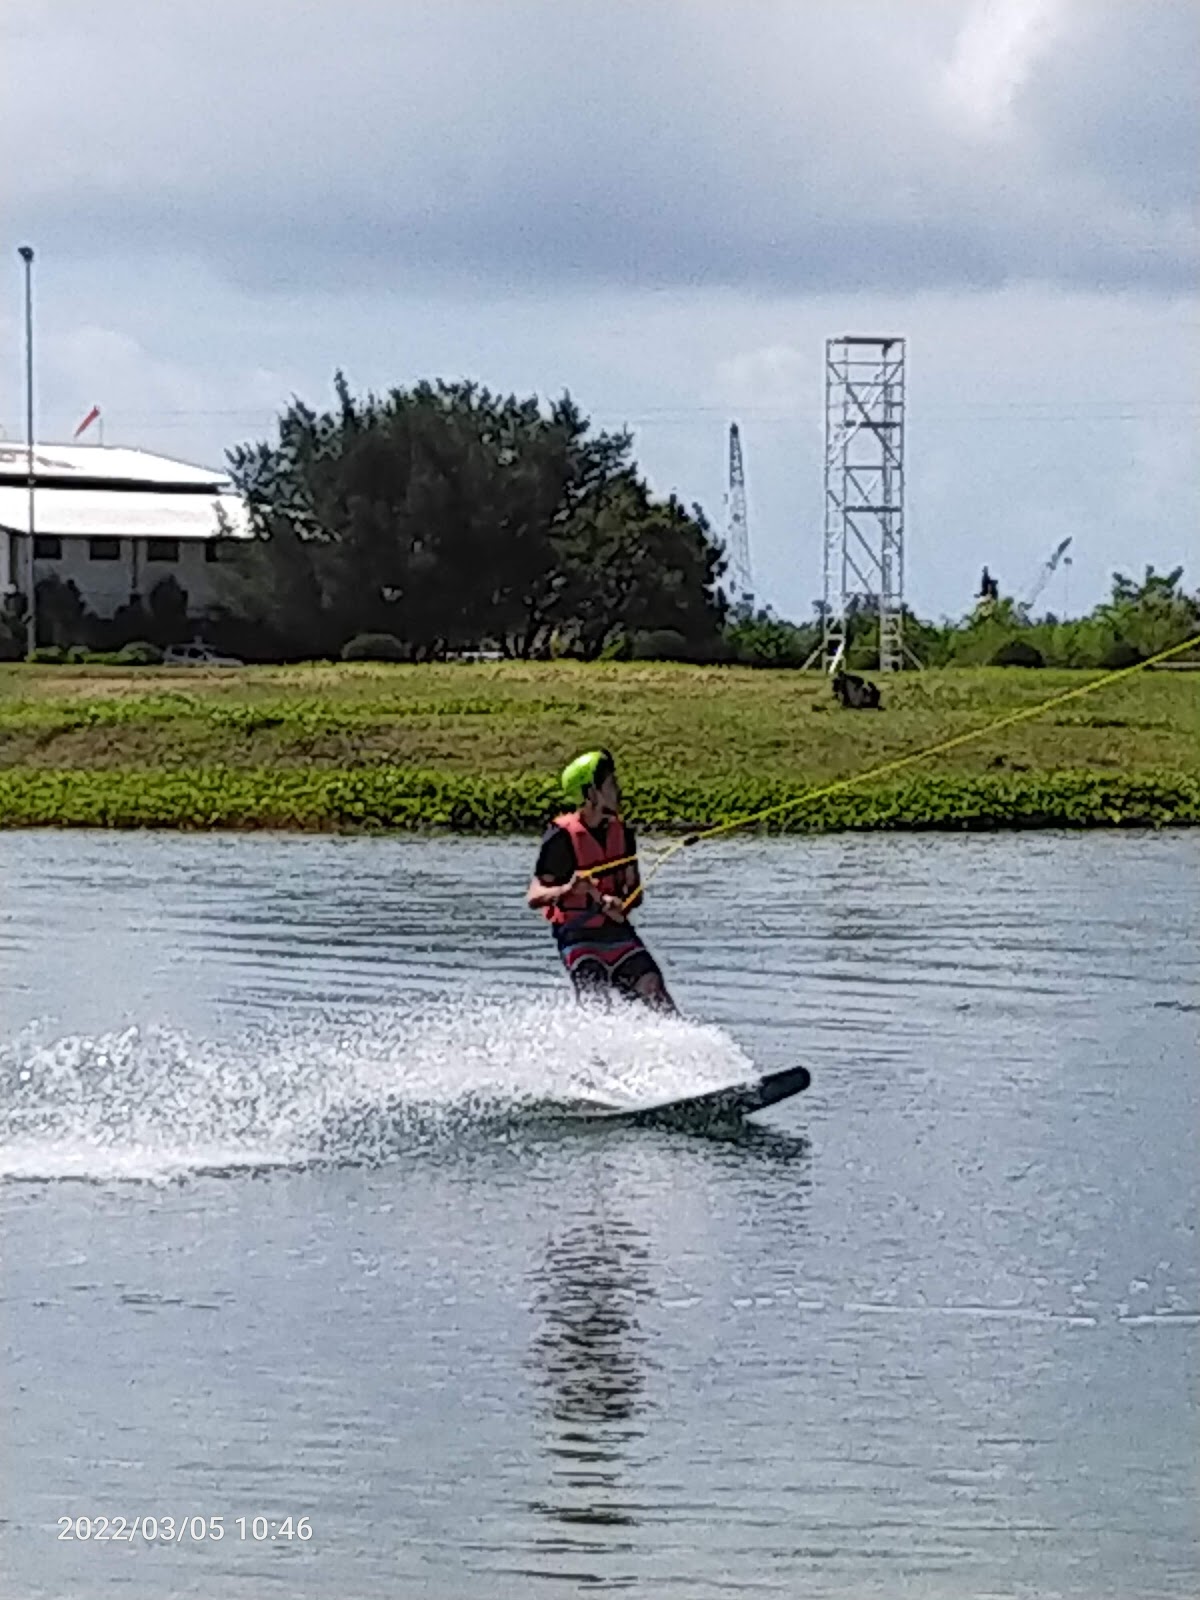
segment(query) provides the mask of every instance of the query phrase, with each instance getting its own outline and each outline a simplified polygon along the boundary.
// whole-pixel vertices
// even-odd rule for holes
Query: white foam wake
[[[633,1100],[693,1092],[750,1075],[752,1065],[723,1030],[630,1008],[590,1013],[565,1000],[456,998],[415,1010],[374,1012],[261,1030],[231,1043],[199,1040],[165,1027],[134,1027],[107,1035],[49,1038],[35,1028],[0,1046],[0,1177],[162,1180],[201,1170],[385,1159],[416,1142],[443,1140],[526,1114],[534,1107],[597,1089]]]

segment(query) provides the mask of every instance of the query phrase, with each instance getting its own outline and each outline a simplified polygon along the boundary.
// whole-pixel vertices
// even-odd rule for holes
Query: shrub
[[[52,646],[40,646],[34,649],[29,658],[33,662],[40,664],[62,664],[68,658],[62,646],[54,645]]]
[[[161,646],[184,643],[194,629],[188,613],[188,593],[173,575],[168,575],[155,584],[149,595],[148,609],[150,626],[147,630]],[[119,641],[119,649],[138,641],[136,635],[133,640],[125,639]]]
[[[360,661],[400,662],[407,660],[407,652],[400,640],[390,633],[361,633],[352,638],[342,647],[341,658],[345,662]]]
[[[163,663],[163,650],[151,642],[143,640],[130,642],[117,652],[117,661],[123,665],[157,666]]]
[[[696,665],[729,665],[737,660],[735,648],[725,637],[719,635],[695,644],[689,645],[687,659]]]
[[[1040,668],[1044,666],[1044,658],[1039,648],[1020,638],[1011,638],[996,650],[991,659],[991,665],[999,667],[1013,667]]]
[[[0,768],[0,827],[75,826],[200,828],[413,829],[508,832],[539,829],[556,800],[553,781],[530,775],[484,778],[400,768],[298,769],[274,768],[180,768],[167,771]],[[829,795],[807,794],[802,786],[737,778],[717,782],[659,781],[630,785],[629,819],[643,828],[702,828],[770,806],[784,807],[764,822],[767,833],[812,833],[845,829],[985,831],[1041,827],[1154,827],[1200,823],[1200,781],[1164,771],[1117,777],[1067,771],[1056,773],[913,778],[909,781]]]
[[[1138,665],[1147,658],[1145,654],[1126,639],[1117,639],[1099,660],[1099,666],[1106,670],[1117,670]]]
[[[734,659],[743,665],[773,668],[802,667],[821,636],[815,627],[802,628],[763,613],[752,619],[741,619],[727,628],[726,638]]]
[[[634,635],[632,651],[633,659],[641,661],[683,661],[689,658],[689,647],[682,633],[673,629],[656,629]]]
[[[845,669],[855,673],[879,671],[879,654],[877,638],[863,638],[850,644],[847,649],[844,664]]]

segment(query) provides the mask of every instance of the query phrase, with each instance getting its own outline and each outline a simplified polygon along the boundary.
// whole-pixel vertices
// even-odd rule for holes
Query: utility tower
[[[738,423],[730,424],[729,441],[729,468],[727,502],[728,525],[725,546],[729,562],[727,581],[733,610],[748,615],[753,611],[754,589],[750,557],[744,468]]]
[[[825,403],[825,469],[823,654],[827,670],[835,671],[846,651],[848,614],[855,600],[869,602],[879,618],[879,671],[899,671],[906,653],[903,638],[904,526],[905,339],[897,337],[845,336],[826,340]]]

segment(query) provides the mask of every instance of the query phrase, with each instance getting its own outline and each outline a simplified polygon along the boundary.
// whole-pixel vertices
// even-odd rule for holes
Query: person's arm
[[[636,842],[634,831],[627,827],[625,831],[625,854],[634,858],[624,870],[625,880],[624,908],[627,913],[635,909],[642,904],[644,896],[636,854]]]
[[[558,882],[535,874],[527,891],[527,904],[531,909],[538,910],[560,903],[563,898],[573,890],[580,888],[594,890],[590,880],[582,877],[576,872],[565,882]]]
[[[624,921],[627,915],[643,898],[636,860],[627,859],[636,856],[636,843],[632,829],[625,827],[622,860],[627,863],[615,870],[613,880],[619,887],[619,892],[602,897],[601,904],[607,916],[616,921]]]
[[[594,893],[591,880],[580,876],[576,869],[574,850],[568,837],[561,828],[552,827],[543,840],[527,895],[527,903],[532,910],[543,910],[560,902],[570,891],[582,888]]]

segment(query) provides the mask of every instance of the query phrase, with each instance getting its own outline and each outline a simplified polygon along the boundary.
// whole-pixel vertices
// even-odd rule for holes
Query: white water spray
[[[750,1061],[723,1030],[629,1007],[597,1012],[546,999],[503,1000],[459,997],[415,1010],[374,1012],[268,1028],[229,1042],[203,1041],[164,1027],[134,1027],[106,1035],[47,1038],[35,1028],[0,1046],[0,1177],[165,1180],[195,1172],[388,1159],[400,1151],[521,1119],[590,1091],[632,1101],[696,1092],[753,1075]]]

